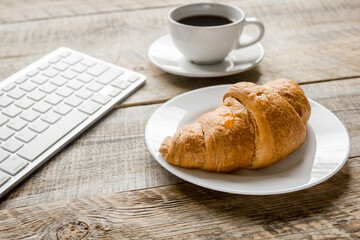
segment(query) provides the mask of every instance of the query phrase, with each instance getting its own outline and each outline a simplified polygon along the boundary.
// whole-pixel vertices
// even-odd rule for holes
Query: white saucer
[[[307,137],[304,145],[285,159],[274,165],[260,170],[251,170],[243,169],[230,174],[213,173],[195,169],[188,169],[171,165],[164,160],[158,150],[166,136],[173,136],[177,129],[186,124],[195,122],[203,114],[216,108],[221,104],[223,95],[231,85],[221,85],[217,86],[204,88],[188,92],[171,99],[156,110],[148,121],[145,133],[146,143],[154,158],[165,168],[176,176],[194,184],[211,189],[230,193],[256,195],[266,195],[286,193],[308,188],[324,181],[334,175],[345,163],[349,154],[349,137],[347,131],[341,122],[332,112],[313,100],[309,100],[312,108],[312,113],[307,125]]]
[[[148,55],[152,63],[162,70],[173,74],[190,77],[215,77],[226,76],[235,74],[246,71],[256,66],[261,61],[264,56],[264,50],[262,46],[259,42],[248,47],[232,51],[226,59],[222,63],[211,65],[198,65],[186,60],[182,54],[178,51],[169,35],[166,35],[153,42],[148,51]],[[246,42],[252,39],[249,35],[243,34],[240,42]]]

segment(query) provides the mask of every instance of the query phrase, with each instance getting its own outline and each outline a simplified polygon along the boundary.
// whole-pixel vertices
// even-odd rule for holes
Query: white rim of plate
[[[162,38],[169,36],[171,40],[171,38],[169,34],[167,34],[155,40],[150,46],[148,50],[148,56],[151,62],[157,67],[163,71],[176,75],[180,76],[189,77],[200,78],[219,77],[223,77],[233,75],[250,70],[259,64],[263,59],[265,55],[265,52],[263,47],[261,43],[259,42],[253,44],[247,47],[253,47],[254,45],[258,45],[260,49],[260,54],[256,61],[255,61],[248,67],[235,71],[223,72],[218,72],[203,74],[189,73],[185,72],[181,72],[173,70],[170,68],[165,67],[156,61],[151,54],[154,44]],[[250,36],[244,33],[243,35],[247,38],[251,38]],[[226,59],[230,58],[228,56]],[[178,67],[181,69],[183,68]],[[227,60],[230,61],[232,60]],[[212,65],[207,65],[210,66]]]
[[[265,192],[254,192],[238,191],[234,191],[227,189],[215,187],[211,185],[204,183],[195,182],[187,177],[186,175],[176,169],[176,168],[181,169],[181,167],[170,165],[172,164],[166,165],[167,162],[160,156],[162,159],[162,161],[157,159],[156,153],[152,149],[150,145],[149,134],[148,135],[149,124],[155,114],[168,104],[176,101],[180,98],[186,97],[189,95],[195,94],[202,91],[206,91],[210,89],[217,88],[221,89],[224,88],[229,88],[233,84],[228,84],[224,85],[219,85],[207,87],[202,88],[190,91],[179,95],[169,100],[163,104],[157,109],[153,113],[149,119],[146,126],[145,133],[145,138],[147,147],[152,155],[158,163],[168,171],[178,177],[182,179],[195,185],[214,190],[222,192],[245,195],[274,195],[288,193],[303,190],[312,187],[321,183],[327,180],[337,173],[345,164],[349,156],[350,152],[350,138],[348,132],[343,124],[337,116],[325,107],[317,102],[313,100],[308,98],[310,103],[316,105],[329,113],[341,126],[343,128],[346,135],[347,143],[347,151],[344,157],[332,171],[326,175],[310,183],[295,187],[288,188],[283,190]]]

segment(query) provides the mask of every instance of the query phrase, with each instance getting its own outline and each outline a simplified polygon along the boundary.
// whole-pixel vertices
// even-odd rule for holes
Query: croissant
[[[159,150],[166,161],[172,164],[187,168],[197,168],[208,171],[219,172],[231,172],[242,168],[253,169],[260,169],[271,165],[283,159],[297,149],[304,143],[306,136],[306,124],[310,116],[311,109],[308,101],[299,85],[290,79],[277,79],[263,85],[259,85],[249,82],[236,83],[228,89],[223,98],[223,103],[216,109],[201,116],[196,123],[186,125],[177,131],[173,137],[166,137]]]

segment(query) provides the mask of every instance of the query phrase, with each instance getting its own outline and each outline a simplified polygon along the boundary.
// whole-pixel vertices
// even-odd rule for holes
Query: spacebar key
[[[82,113],[77,110],[71,112],[51,127],[28,144],[17,153],[19,156],[24,158],[30,161],[34,161],[37,157],[72,130],[88,118],[86,114]]]

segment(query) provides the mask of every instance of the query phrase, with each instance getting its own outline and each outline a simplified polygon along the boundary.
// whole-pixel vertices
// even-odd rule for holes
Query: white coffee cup
[[[213,64],[222,62],[231,51],[238,48],[242,48],[254,44],[262,39],[265,30],[262,22],[255,18],[246,18],[244,12],[239,8],[232,5],[216,3],[194,3],[178,7],[170,11],[168,18],[170,33],[172,39],[175,45],[188,61],[198,64]],[[229,19],[231,23],[215,26],[196,26],[179,23],[179,20],[192,16],[219,16]],[[259,28],[259,35],[251,41],[245,44],[240,43],[240,38],[243,31],[243,27],[249,24],[253,24]]]

